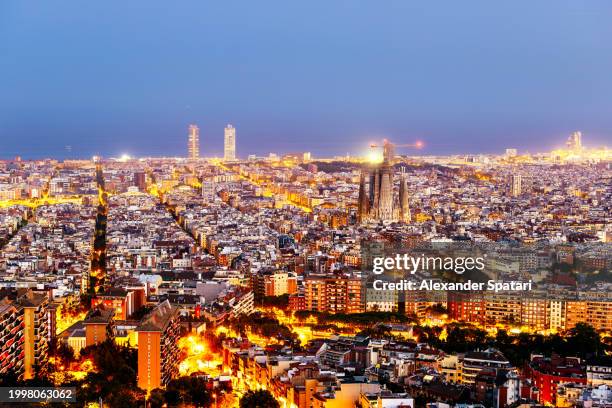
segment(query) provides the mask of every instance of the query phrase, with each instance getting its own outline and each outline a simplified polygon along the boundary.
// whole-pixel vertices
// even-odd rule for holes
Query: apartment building
[[[179,329],[179,308],[172,305],[166,300],[155,307],[141,322],[137,329],[138,335],[138,386],[148,391],[164,386],[172,379],[178,376],[179,351],[178,342],[180,336]]]
[[[348,275],[338,275],[334,276],[313,274],[304,279],[306,310],[335,313],[358,313],[363,311],[362,294],[362,281],[359,277]]]

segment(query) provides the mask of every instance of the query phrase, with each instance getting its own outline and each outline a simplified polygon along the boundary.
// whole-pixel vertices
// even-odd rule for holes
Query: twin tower
[[[397,222],[410,222],[411,216],[409,206],[407,179],[406,174],[402,172],[400,180],[398,201],[394,198],[394,169],[390,155],[385,154],[384,159],[382,164],[373,166],[369,168],[365,168],[361,171],[358,204],[358,222],[362,223],[382,221]]]

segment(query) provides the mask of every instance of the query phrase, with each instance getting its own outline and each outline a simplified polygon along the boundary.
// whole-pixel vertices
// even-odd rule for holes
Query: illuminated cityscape
[[[174,408],[612,408],[612,75],[612,1],[341,2],[237,2],[132,0],[37,2],[5,0],[0,8],[0,407]]]
[[[571,406],[585,400],[606,405],[612,380],[612,314],[611,249],[612,156],[608,149],[586,149],[578,132],[571,135],[569,150],[538,154],[460,155],[451,156],[397,155],[386,140],[383,157],[321,158],[295,153],[243,160],[204,158],[59,160],[8,160],[0,162],[2,246],[0,261],[3,331],[1,372],[4,383],[34,381],[92,387],[78,393],[83,402],[115,407],[125,403],[117,395],[132,399],[134,406],[170,403],[173,389],[200,384],[200,393],[187,397],[190,403],[234,407],[251,391],[265,390],[283,407],[449,406],[485,402],[485,406]],[[488,252],[486,273],[499,279],[537,282],[537,289],[528,293],[377,290],[368,263],[369,248],[397,243],[406,248],[434,242],[513,243]],[[116,353],[127,370],[118,391],[105,395],[96,374],[111,369],[103,353]]]

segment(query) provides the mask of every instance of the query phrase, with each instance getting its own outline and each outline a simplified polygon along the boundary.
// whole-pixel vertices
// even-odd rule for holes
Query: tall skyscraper
[[[236,131],[234,127],[230,124],[225,127],[224,134],[224,160],[231,161],[236,159]]]
[[[199,132],[198,125],[193,124],[189,126],[188,147],[188,157],[193,160],[198,159],[200,156]]]

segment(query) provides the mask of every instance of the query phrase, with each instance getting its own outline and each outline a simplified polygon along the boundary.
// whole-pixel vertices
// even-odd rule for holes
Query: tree
[[[0,374],[0,386],[5,387],[18,385],[19,381],[19,379],[17,373],[12,368],[7,371],[7,372]]]
[[[182,404],[198,407],[207,407],[211,406],[212,400],[211,394],[206,388],[206,383],[202,378],[185,376],[170,381],[164,394],[164,399],[170,406]]]
[[[269,307],[275,307],[282,310],[288,310],[289,296],[288,294],[283,294],[285,295],[275,296],[267,296],[263,297],[263,302],[264,306]]]
[[[265,390],[259,390],[257,391],[248,391],[240,400],[239,404],[240,408],[280,408],[280,404],[269,391]]]
[[[75,355],[74,351],[72,347],[66,343],[62,341],[58,341],[57,338],[53,338],[49,344],[49,354],[56,357],[61,360],[63,364],[68,364],[75,361]]]
[[[81,352],[81,358],[93,361],[96,371],[89,372],[83,382],[89,386],[77,388],[77,398],[79,402],[88,402],[97,401],[98,397],[121,404],[128,399],[136,401],[144,398],[143,391],[138,388],[136,379],[137,361],[137,350],[116,345],[111,339],[104,342],[83,348]]]
[[[603,349],[600,337],[596,330],[591,326],[585,323],[577,323],[576,326],[569,331],[570,336],[567,341],[568,350],[572,350],[580,356],[584,358],[594,356],[600,354],[601,350]]]
[[[444,314],[448,314],[448,309],[445,307],[440,303],[435,304],[427,307],[425,311],[429,314],[430,314],[434,316],[440,316]]]
[[[164,395],[164,391],[161,389],[157,388],[152,390],[150,394],[148,399],[148,403],[150,408],[162,408],[166,401]]]
[[[145,395],[144,391],[140,390],[137,393],[132,390],[124,389],[114,393],[110,394],[105,402],[112,407],[124,407],[126,408],[131,407],[138,408],[142,406],[144,401]]]

